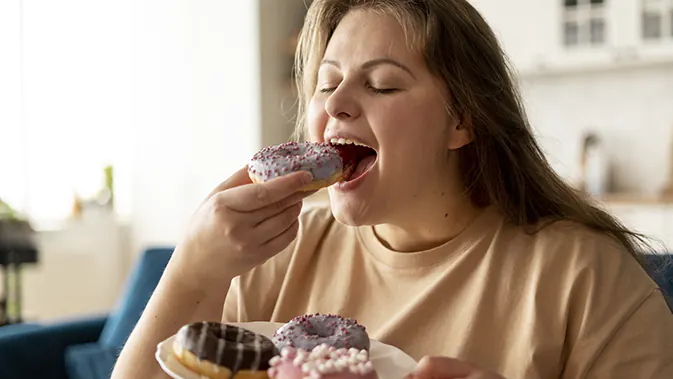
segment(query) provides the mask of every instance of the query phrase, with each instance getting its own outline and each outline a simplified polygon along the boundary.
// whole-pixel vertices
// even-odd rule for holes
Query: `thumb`
[[[248,184],[252,184],[252,180],[250,178],[248,174],[248,169],[247,165],[238,170],[228,178],[213,189],[208,195],[205,199],[208,199],[218,192]]]
[[[434,357],[426,356],[421,359],[413,373],[409,375],[408,379],[456,379],[467,378],[474,370],[469,364],[456,359],[445,357]]]

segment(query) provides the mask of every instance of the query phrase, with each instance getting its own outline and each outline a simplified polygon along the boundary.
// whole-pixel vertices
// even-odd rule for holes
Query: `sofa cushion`
[[[41,378],[68,379],[64,362],[64,353],[68,346],[79,344],[91,343],[97,341],[106,320],[105,316],[80,319],[72,319],[40,325],[34,324],[19,324],[0,327],[0,378],[7,379]]]
[[[65,352],[65,365],[69,379],[109,379],[117,357],[116,349],[103,347],[100,343],[88,343],[90,344],[75,345],[67,348]]]
[[[673,309],[673,255],[667,254],[646,254],[644,260],[646,269],[653,280],[658,284],[667,300],[670,308]]]

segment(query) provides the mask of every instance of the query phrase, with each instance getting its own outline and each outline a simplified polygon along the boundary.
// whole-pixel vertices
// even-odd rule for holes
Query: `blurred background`
[[[1,0],[0,5],[0,195],[3,218],[26,221],[34,231],[34,257],[29,254],[18,270],[3,270],[6,320],[44,322],[112,311],[119,302],[127,279],[146,248],[174,246],[195,207],[213,187],[243,165],[259,147],[286,141],[292,131],[295,94],[291,81],[293,51],[306,8],[304,0],[115,0]],[[554,168],[566,179],[591,193],[630,226],[668,244],[673,242],[673,203],[668,195],[673,176],[673,0],[472,0],[497,33],[517,73],[530,120]]]

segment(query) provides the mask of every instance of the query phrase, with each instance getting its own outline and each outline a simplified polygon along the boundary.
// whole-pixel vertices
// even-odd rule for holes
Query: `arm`
[[[308,173],[295,173],[260,184],[252,184],[244,167],[214,190],[195,213],[190,223],[184,240],[175,251],[144,311],[124,347],[112,375],[112,379],[133,378],[167,378],[154,358],[157,344],[178,331],[181,326],[194,321],[220,321],[225,299],[232,279],[270,259],[288,246],[297,236],[299,215],[302,200],[311,193],[297,191],[312,179]]]
[[[206,320],[219,321],[222,315],[222,310],[230,280],[228,275],[223,275],[223,285],[212,291],[207,291],[197,286],[188,285],[181,279],[176,261],[171,261],[156,288],[136,326],[130,336],[123,349],[112,374],[112,379],[131,378],[168,378],[156,361],[154,356],[156,351],[157,344],[174,334],[182,325],[196,321]]]

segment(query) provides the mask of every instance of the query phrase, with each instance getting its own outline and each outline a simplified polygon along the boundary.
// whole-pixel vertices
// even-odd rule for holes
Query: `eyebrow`
[[[361,69],[370,69],[376,66],[386,64],[392,65],[401,69],[405,71],[415,79],[417,78],[415,76],[409,68],[395,60],[388,58],[381,58],[377,59],[369,60],[361,65]],[[321,63],[321,65],[328,64],[340,69],[340,65],[337,61],[328,59],[324,59]]]

